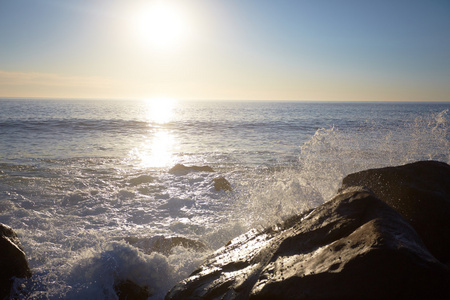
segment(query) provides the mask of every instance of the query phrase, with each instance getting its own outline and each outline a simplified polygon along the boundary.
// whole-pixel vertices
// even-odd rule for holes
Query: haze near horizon
[[[450,101],[450,1],[326,1],[265,1],[151,0],[147,1],[103,0],[94,1],[44,0],[7,0],[0,2],[0,97],[144,99],[162,98],[208,100],[268,100],[387,101]]]

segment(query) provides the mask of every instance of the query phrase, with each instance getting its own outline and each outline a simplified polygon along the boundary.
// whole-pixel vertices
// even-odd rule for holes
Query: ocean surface
[[[153,294],[152,299],[161,299],[176,282],[186,277],[209,254],[248,229],[267,225],[316,206],[331,198],[345,175],[360,170],[431,159],[450,163],[450,103],[268,102],[237,102],[117,101],[0,99],[0,222],[16,229],[27,255],[34,276],[27,280],[16,280],[15,285],[20,299],[116,299],[114,284],[128,279],[149,288]],[[202,250],[179,246],[163,251],[153,251],[157,242],[171,237],[182,237],[205,243]],[[178,163],[190,166],[210,166],[216,172],[168,172]],[[231,184],[233,191],[215,191],[212,178],[224,176]]]

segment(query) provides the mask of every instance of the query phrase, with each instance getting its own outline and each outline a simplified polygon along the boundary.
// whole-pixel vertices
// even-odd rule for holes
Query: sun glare
[[[173,164],[174,156],[174,150],[177,146],[177,142],[175,137],[169,129],[165,128],[165,124],[171,121],[174,117],[173,113],[176,106],[177,101],[173,99],[163,98],[155,98],[151,99],[145,100],[144,105],[144,112],[149,125],[149,137],[143,141],[141,145],[139,145],[130,152],[130,157],[137,160],[141,166],[148,167],[166,167]]]
[[[144,42],[157,49],[167,51],[179,46],[184,42],[187,37],[188,31],[188,26],[186,17],[178,7],[165,2],[160,1],[141,8],[132,19],[139,39]]]
[[[176,100],[168,98],[155,98],[153,99],[146,100],[147,108],[147,118],[151,123],[162,124],[167,123],[171,121],[173,116],[173,111],[176,105]]]
[[[142,148],[139,152],[138,156],[141,161],[141,165],[148,167],[166,167],[172,165],[174,160],[173,153],[173,149],[176,145],[176,142],[173,136],[166,130],[160,130],[154,133],[153,139],[148,141]]]

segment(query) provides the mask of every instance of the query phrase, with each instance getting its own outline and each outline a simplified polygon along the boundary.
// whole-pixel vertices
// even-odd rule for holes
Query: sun
[[[160,50],[167,51],[180,46],[186,40],[188,33],[188,23],[185,15],[181,9],[173,4],[168,2],[158,1],[160,2],[154,2],[145,6],[141,7],[133,18],[134,27],[139,39],[140,40],[148,45]]]
[[[151,99],[146,99],[145,102],[147,107],[147,111],[148,121],[155,124],[164,124],[169,122],[172,120],[173,114],[177,104],[177,100],[169,98],[155,98]]]

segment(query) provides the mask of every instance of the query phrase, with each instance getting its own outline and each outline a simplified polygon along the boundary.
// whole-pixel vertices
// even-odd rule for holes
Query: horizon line
[[[12,97],[4,96],[0,96],[0,100],[70,100],[93,101],[145,101],[161,99],[169,99],[184,102],[208,102],[212,101],[223,102],[345,102],[385,103],[450,103],[450,100],[334,100],[318,99],[314,100],[302,99],[230,99],[219,98],[215,99],[197,99],[189,98],[183,99],[171,97],[135,97],[125,98],[127,97],[119,98],[115,97],[110,98],[106,97],[41,97],[37,96],[29,97],[16,96]]]

